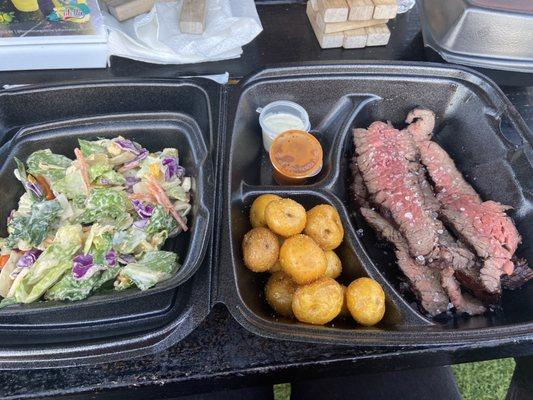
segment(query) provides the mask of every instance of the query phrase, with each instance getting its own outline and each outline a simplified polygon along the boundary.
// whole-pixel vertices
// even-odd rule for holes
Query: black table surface
[[[223,306],[216,306],[208,317],[193,333],[176,345],[158,354],[120,362],[72,368],[19,371],[0,371],[0,399],[36,398],[89,398],[107,399],[113,398],[144,398],[170,398],[176,394],[269,382],[273,383],[361,372],[367,372],[448,364],[494,358],[533,355],[533,344],[516,342],[502,346],[495,342],[480,353],[475,346],[442,346],[416,350],[402,349],[379,349],[326,345],[315,345],[266,339],[247,332],[234,321]],[[257,6],[264,30],[257,39],[245,47],[240,59],[195,65],[171,66],[159,66],[113,57],[111,67],[103,70],[24,71],[0,73],[0,84],[25,84],[125,78],[171,78],[180,76],[229,72],[232,77],[237,79],[267,65],[291,62],[378,60],[426,61],[435,57],[424,50],[418,14],[415,8],[389,24],[392,34],[390,43],[386,46],[353,50],[336,49],[320,50],[306,17],[304,4],[266,4]],[[502,88],[524,118],[529,127],[533,129],[533,83],[530,76],[502,74],[505,80]]]

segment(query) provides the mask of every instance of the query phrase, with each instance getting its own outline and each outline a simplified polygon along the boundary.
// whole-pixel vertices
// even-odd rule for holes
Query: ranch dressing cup
[[[262,108],[255,110],[260,113],[259,118],[259,122],[262,129],[263,146],[268,153],[273,141],[280,133],[290,130],[310,131],[310,126],[311,128],[308,115],[304,108],[295,102],[281,100],[270,103]]]

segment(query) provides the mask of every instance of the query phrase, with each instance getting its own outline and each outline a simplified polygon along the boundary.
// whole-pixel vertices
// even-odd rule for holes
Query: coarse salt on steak
[[[440,212],[458,235],[475,250],[479,257],[483,258],[483,265],[480,271],[480,279],[486,290],[492,293],[499,293],[501,289],[500,278],[502,274],[512,274],[515,265],[511,260],[520,242],[520,236],[512,221],[505,213],[509,207],[493,201],[482,202],[479,196],[471,186],[466,182],[453,161],[441,146],[430,140],[434,126],[434,113],[429,110],[415,109],[408,114],[406,122],[410,124],[407,128],[418,148],[422,162],[425,166],[432,181],[439,201],[442,205]]]
[[[386,239],[394,245],[396,249],[395,253],[399,267],[407,279],[413,292],[419,301],[421,305],[430,315],[434,316],[446,311],[449,303],[449,299],[441,285],[439,271],[417,264],[410,254],[407,242],[401,234],[386,220],[376,212],[368,208],[363,207],[359,210],[370,226]]]
[[[401,135],[399,131],[390,125],[379,121],[371,124],[367,129],[354,129],[354,136],[357,164],[373,202],[388,210],[399,230],[408,243],[409,252],[415,257],[418,262],[423,264],[426,258],[436,257],[438,252],[436,233],[434,229],[431,214],[423,207],[423,199],[417,175],[419,167],[416,157],[416,151],[412,142],[407,135]]]

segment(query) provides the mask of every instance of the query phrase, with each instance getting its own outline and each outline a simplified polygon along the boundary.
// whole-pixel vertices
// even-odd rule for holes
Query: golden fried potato
[[[299,287],[294,294],[292,302],[292,309],[295,316],[299,321],[317,325],[322,325],[329,322],[339,315],[343,302],[343,291],[342,286],[333,279],[324,277],[324,278],[304,286]]]
[[[277,272],[282,270],[281,264],[278,259],[278,261],[268,270],[268,272],[273,273]]]
[[[344,229],[339,214],[335,208],[327,204],[322,204],[314,207],[307,212],[307,222],[304,231],[304,233],[311,237],[325,250],[332,250],[338,247],[342,242],[344,235]]]
[[[376,324],[383,318],[385,311],[385,294],[380,284],[369,278],[360,278],[353,281],[348,287],[346,293],[346,300],[348,309],[355,320],[359,323],[366,326],[371,326]]]
[[[272,274],[267,282],[265,289],[266,300],[273,309],[279,314],[286,317],[293,317],[292,304],[293,295],[297,288],[296,284],[288,275],[281,271],[279,271]]]
[[[279,256],[279,242],[277,237],[269,229],[261,227],[251,229],[243,238],[242,245],[245,265],[251,270],[255,272],[264,272],[270,269],[276,262]]]
[[[285,240],[280,250],[279,260],[281,264],[283,271],[287,273],[297,284],[305,284],[310,283],[324,276],[327,266],[326,256],[320,247],[309,237],[302,234],[298,234]]]
[[[304,207],[295,201],[287,198],[279,200],[272,201],[266,206],[265,213],[265,219],[268,226],[274,233],[284,237],[289,237],[301,233],[305,227],[306,223],[306,213]]]
[[[345,286],[341,284],[341,286],[343,290],[343,304],[340,312],[338,316],[338,318],[342,318],[345,319],[349,317],[351,317],[351,315],[347,307],[346,294],[346,290],[347,290],[346,286]]]
[[[326,250],[328,251],[324,251],[325,257],[326,255],[327,265],[325,276],[327,277],[335,279],[341,275],[342,271],[342,264],[340,259],[334,251],[330,250]]]
[[[268,204],[272,201],[281,200],[281,197],[273,194],[265,194],[257,197],[253,202],[250,211],[250,222],[253,227],[265,227],[267,226],[265,218],[265,209]]]

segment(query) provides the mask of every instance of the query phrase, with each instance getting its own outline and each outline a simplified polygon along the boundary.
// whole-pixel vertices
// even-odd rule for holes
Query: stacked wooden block
[[[339,47],[350,48],[362,48],[368,46],[378,46],[387,44],[390,37],[390,32],[386,24],[388,20],[394,18],[397,13],[397,0],[309,0],[307,4],[307,14],[321,48],[334,48]]]

